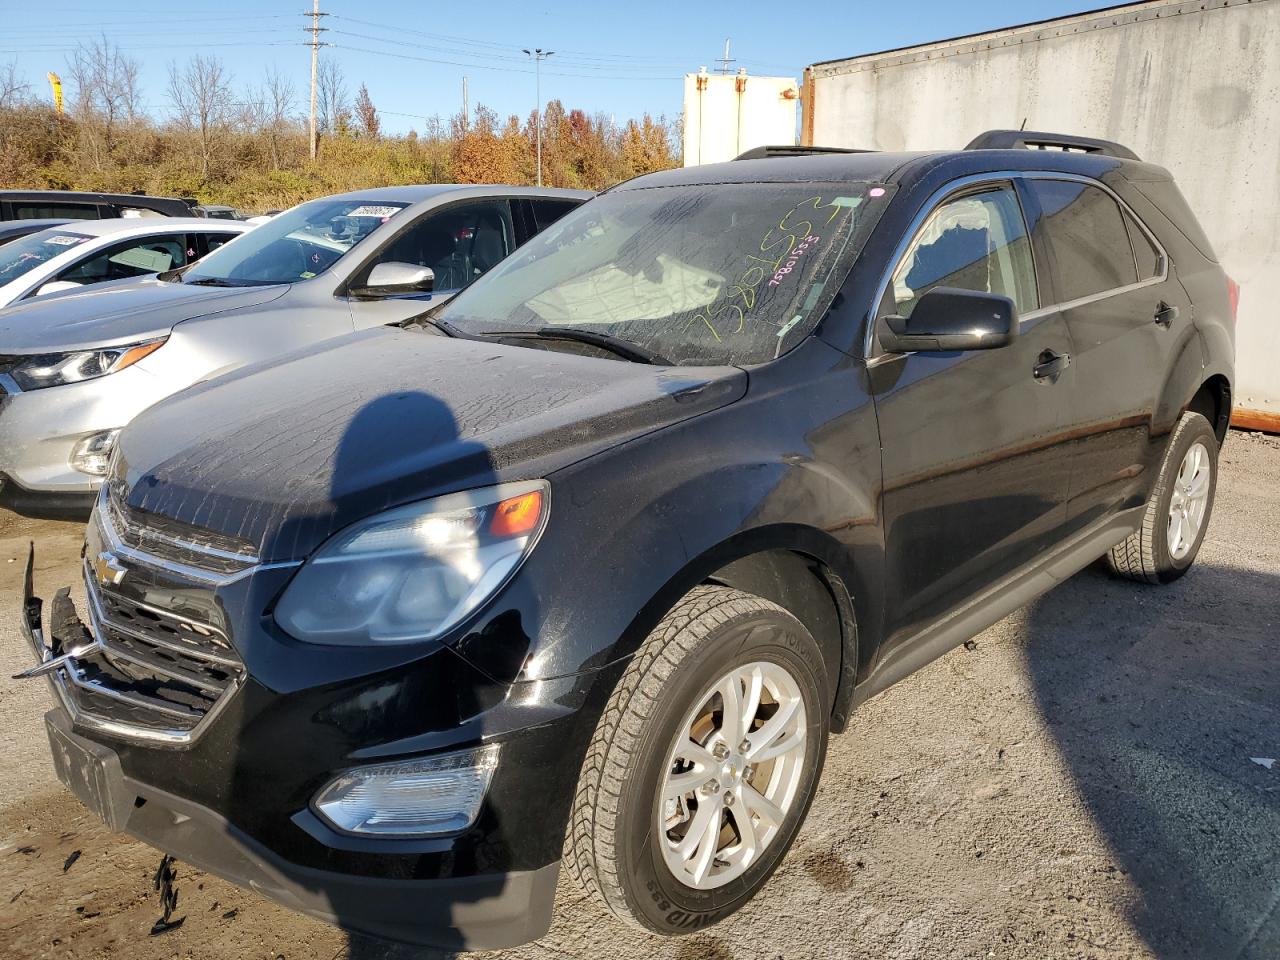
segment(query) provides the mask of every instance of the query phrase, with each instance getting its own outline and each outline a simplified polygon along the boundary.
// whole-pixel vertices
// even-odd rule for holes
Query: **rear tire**
[[[775,603],[725,586],[701,586],[682,599],[647,637],[614,689],[585,758],[565,848],[565,865],[583,887],[625,923],[665,935],[691,933],[719,921],[742,906],[763,886],[789,848],[807,812],[825,759],[829,722],[826,667],[819,646],[801,623]]]
[[[1140,528],[1110,551],[1109,566],[1118,576],[1142,582],[1165,584],[1180,578],[1193,564],[1204,538],[1210,519],[1216,490],[1218,441],[1208,421],[1199,413],[1185,412],[1179,421],[1171,438],[1154,487],[1151,492]]]

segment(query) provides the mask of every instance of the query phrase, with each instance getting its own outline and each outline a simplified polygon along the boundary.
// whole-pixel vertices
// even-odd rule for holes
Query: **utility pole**
[[[730,57],[730,38],[726,38],[725,43],[724,54],[720,61],[721,66],[717,68],[717,73],[728,75],[730,72],[730,64],[737,62]]]
[[[462,79],[462,109],[463,129],[464,133],[469,127],[469,109],[468,86],[468,78],[464,75]]]
[[[325,30],[319,26],[320,17],[328,15],[320,12],[318,0],[313,0],[313,8],[310,14],[312,25],[307,30],[311,35],[311,75],[310,98],[309,149],[310,160],[315,161],[317,157],[318,136],[317,131],[317,93],[318,71],[318,49],[325,44],[320,43],[319,34]]]
[[[536,89],[536,107],[535,111],[537,163],[537,186],[542,187],[542,138],[541,115],[540,66],[541,61],[550,57],[555,52],[549,50],[545,51],[539,48],[532,50],[526,49],[522,50],[533,59],[535,63]]]

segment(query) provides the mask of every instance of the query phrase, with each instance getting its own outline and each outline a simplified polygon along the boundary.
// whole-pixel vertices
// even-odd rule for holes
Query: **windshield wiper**
[[[528,332],[498,334],[494,336],[529,336],[545,339],[575,341],[599,347],[631,361],[657,365],[671,365],[667,359],[631,341],[603,332],[570,327],[544,326]]]
[[[189,281],[185,280],[181,281],[190,285],[219,286],[217,287],[235,287],[244,285],[227,279],[215,277],[203,277]]]

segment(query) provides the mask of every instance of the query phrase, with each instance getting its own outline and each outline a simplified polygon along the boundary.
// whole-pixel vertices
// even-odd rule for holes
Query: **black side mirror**
[[[1018,322],[1016,307],[1010,297],[947,287],[935,287],[924,294],[917,303],[909,318],[893,315],[885,317],[879,335],[881,346],[889,353],[966,351],[1005,347],[1017,336]]]

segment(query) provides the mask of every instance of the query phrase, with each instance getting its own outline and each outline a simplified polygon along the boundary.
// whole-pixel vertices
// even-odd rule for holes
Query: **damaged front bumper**
[[[130,776],[120,751],[91,737],[111,733],[100,720],[77,709],[77,663],[94,656],[99,641],[80,620],[66,588],[59,591],[50,605],[48,635],[43,628],[44,603],[32,590],[33,546],[26,562],[21,627],[38,665],[18,676],[45,676],[61,704],[44,717],[58,779],[111,828],[131,835],[184,862],[260,893],[284,906],[346,929],[394,940],[455,950],[496,949],[522,944],[541,937],[550,927],[559,860],[539,868],[473,875],[421,878],[405,865],[423,852],[452,859],[448,838],[424,843],[344,839],[325,831],[306,810],[296,814],[282,829],[304,831],[310,838],[332,846],[329,859],[336,863],[351,855],[386,864],[385,875],[339,871],[290,861],[210,808]]]

